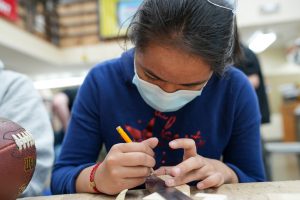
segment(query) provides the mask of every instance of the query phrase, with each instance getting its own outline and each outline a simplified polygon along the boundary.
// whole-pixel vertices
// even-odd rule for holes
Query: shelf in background
[[[100,42],[96,44],[66,48],[60,48],[29,33],[2,19],[0,19],[1,34],[0,35],[0,59],[2,59],[9,69],[15,70],[28,75],[34,79],[37,75],[59,72],[63,72],[82,73],[82,71],[86,71],[96,63],[109,59],[120,56],[124,50],[124,41],[112,41]],[[131,48],[133,46],[129,44],[127,48]]]

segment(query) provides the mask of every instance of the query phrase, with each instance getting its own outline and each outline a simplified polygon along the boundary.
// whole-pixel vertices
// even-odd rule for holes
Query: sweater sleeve
[[[236,100],[234,101],[236,109],[235,110],[234,123],[231,137],[229,142],[224,152],[223,156],[223,160],[230,168],[234,170],[237,175],[240,182],[250,182],[265,181],[264,165],[263,167],[261,146],[260,131],[260,116],[258,104],[256,96],[254,90],[248,81],[242,81],[244,83]]]
[[[92,70],[85,80],[79,91],[78,95],[73,105],[72,115],[66,135],[66,136],[62,145],[62,150],[60,156],[55,164],[53,171],[51,185],[51,189],[54,194],[76,193],[76,187],[75,189],[76,180],[81,171],[87,167],[93,165],[96,161],[102,146],[102,139],[100,134],[99,105],[100,105],[99,98],[99,90]]]
[[[24,76],[16,73],[6,72],[5,76],[10,77],[9,81],[2,83],[8,85],[7,89],[0,104],[0,115],[18,123],[27,130],[31,132],[35,140],[37,155],[36,168],[32,179],[30,183],[27,187],[22,196],[35,196],[40,195],[47,185],[48,178],[49,179],[54,160],[53,137],[53,132],[51,126],[50,120],[41,98],[30,80]]]

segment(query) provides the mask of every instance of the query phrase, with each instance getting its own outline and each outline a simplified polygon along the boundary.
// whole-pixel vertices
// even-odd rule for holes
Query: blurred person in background
[[[243,57],[240,61],[235,64],[235,66],[246,74],[251,84],[255,89],[258,99],[260,108],[260,112],[262,116],[261,123],[262,124],[270,123],[270,112],[267,94],[266,91],[265,83],[264,78],[259,60],[255,53],[247,47],[245,45],[241,44],[242,54],[243,52]]]
[[[48,187],[49,178],[54,159],[53,140],[53,133],[48,114],[43,104],[41,97],[35,89],[32,83],[26,76],[12,71],[4,70],[4,65],[0,60],[0,117],[6,118],[19,124],[27,130],[34,136],[37,153],[37,158],[35,171],[31,181],[24,192],[21,196],[37,196],[42,195],[43,190]]]
[[[264,78],[259,60],[255,53],[250,49],[243,44],[241,42],[240,46],[242,51],[242,54],[241,59],[237,60],[235,66],[247,75],[249,81],[254,88],[258,99],[261,116],[261,124],[265,124],[270,123],[270,112],[267,94],[266,91],[265,83]],[[267,159],[267,153],[264,147],[265,142],[263,138],[261,138],[262,142],[262,151],[266,174],[266,177],[269,181],[271,178],[271,167]]]
[[[73,88],[68,88],[63,90],[55,95],[54,96],[52,102],[52,107],[53,115],[58,118],[59,121],[61,125],[60,129],[54,133],[55,139],[54,138],[55,153],[55,157],[59,157],[58,156],[60,152],[61,145],[63,141],[68,125],[70,118],[73,105],[74,102],[79,88],[77,87],[71,87]]]
[[[53,112],[59,119],[61,123],[63,132],[66,132],[68,125],[69,120],[71,115],[71,111],[78,91],[78,87],[71,87],[73,88],[68,88],[63,90],[57,94],[53,97]]]

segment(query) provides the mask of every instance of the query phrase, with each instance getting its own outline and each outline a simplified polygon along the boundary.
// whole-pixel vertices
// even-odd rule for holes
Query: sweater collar
[[[123,53],[121,57],[122,70],[124,81],[127,83],[132,83],[132,82],[134,75],[134,61],[135,49],[133,48]]]

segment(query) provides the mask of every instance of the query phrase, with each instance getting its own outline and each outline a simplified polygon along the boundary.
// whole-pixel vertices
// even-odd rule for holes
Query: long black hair
[[[232,11],[214,5],[205,0],[144,0],[141,6],[140,6],[128,28],[128,37],[135,46],[137,51],[143,51],[151,43],[165,45],[176,48],[200,57],[206,61],[216,73],[222,75],[229,64],[233,63],[237,56],[240,55],[240,46],[234,44],[239,44],[236,30],[235,16]]]

